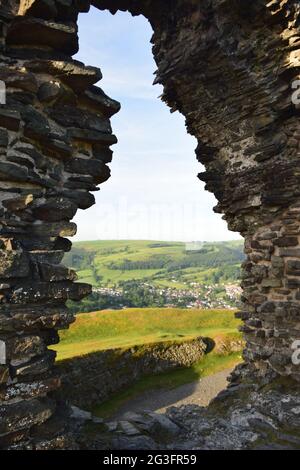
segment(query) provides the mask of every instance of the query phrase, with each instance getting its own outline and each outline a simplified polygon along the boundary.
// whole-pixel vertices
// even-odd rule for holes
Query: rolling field
[[[226,337],[235,338],[240,338],[240,334],[237,329],[241,322],[235,318],[233,310],[211,310],[164,308],[147,308],[141,309],[108,310],[77,315],[75,323],[71,325],[69,330],[60,332],[60,343],[51,348],[57,350],[58,360],[74,357],[105,349],[126,348],[135,345],[154,343],[168,340],[173,341],[181,341],[185,338],[193,338],[197,336],[206,336],[218,341]]]
[[[214,242],[205,242],[200,245],[199,249],[190,251],[183,242],[158,242],[139,240],[121,240],[105,241],[100,240],[96,241],[75,242],[72,251],[65,256],[64,263],[77,271],[80,281],[89,283],[96,287],[100,285],[112,286],[130,280],[150,281],[154,285],[183,289],[186,282],[211,282],[229,281],[238,279],[240,264],[244,258],[242,241]]]

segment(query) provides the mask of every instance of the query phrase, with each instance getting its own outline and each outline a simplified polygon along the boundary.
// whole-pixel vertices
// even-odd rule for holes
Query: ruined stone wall
[[[76,282],[76,273],[60,264],[65,252],[70,250],[71,244],[67,237],[76,234],[76,225],[71,221],[78,208],[87,209],[95,202],[91,191],[98,190],[97,185],[107,180],[110,174],[107,164],[111,159],[110,145],[117,142],[111,130],[109,119],[119,108],[119,104],[106,96],[101,89],[93,85],[101,79],[101,70],[71,60],[78,47],[76,18],[79,10],[88,10],[87,2],[78,2],[78,10],[64,2],[40,2],[41,8],[33,9],[34,16],[14,16],[9,2],[3,2],[0,12],[1,38],[0,79],[5,82],[7,89],[7,103],[0,107],[0,181],[0,339],[7,350],[0,367],[0,445],[6,446],[28,437],[29,428],[36,428],[56,413],[56,401],[46,395],[59,387],[60,380],[53,368],[55,353],[46,347],[58,341],[57,330],[68,326],[74,319],[65,306],[67,299],[78,300],[91,291],[91,286]],[[34,2],[23,2],[21,6],[34,6]]]
[[[198,177],[206,183],[206,189],[214,193],[218,201],[215,211],[223,214],[230,229],[241,233],[245,238],[245,250],[248,257],[243,266],[243,310],[239,315],[245,322],[243,329],[247,343],[244,357],[247,364],[237,369],[233,379],[239,381],[240,375],[270,381],[277,373],[300,378],[299,367],[292,364],[292,343],[300,335],[298,319],[300,312],[299,269],[299,194],[300,132],[299,107],[292,102],[293,82],[299,78],[300,58],[300,4],[294,0],[253,1],[239,0],[204,0],[200,2],[189,0],[166,1],[161,8],[158,2],[121,0],[112,3],[108,0],[94,0],[93,4],[100,8],[108,8],[113,14],[118,8],[147,16],[153,28],[153,52],[158,68],[155,82],[164,85],[163,99],[173,111],[179,110],[186,118],[187,131],[198,139],[197,158],[206,168]]]
[[[280,373],[299,379],[299,368],[291,363],[292,343],[299,335],[300,294],[299,283],[300,201],[299,182],[300,134],[299,111],[291,99],[293,81],[299,76],[300,58],[300,6],[297,0],[128,0],[93,0],[92,4],[101,9],[120,10],[147,16],[153,28],[153,52],[158,68],[155,80],[164,86],[163,98],[172,111],[179,110],[186,118],[187,130],[198,139],[197,157],[207,170],[199,176],[219,200],[215,211],[223,213],[231,229],[242,233],[245,238],[247,258],[243,268],[244,307],[240,315],[245,321],[244,330],[246,341],[245,364],[236,371],[232,380],[270,380]],[[57,340],[57,330],[67,326],[73,319],[64,306],[67,299],[79,299],[90,291],[89,286],[74,282],[76,274],[60,265],[65,250],[70,250],[70,242],[65,238],[74,234],[76,229],[71,221],[78,208],[86,209],[95,202],[91,192],[109,177],[110,146],[117,142],[110,129],[109,117],[119,110],[119,104],[109,98],[95,85],[101,77],[99,69],[85,66],[71,58],[78,50],[77,13],[89,11],[90,1],[84,0],[2,0],[0,10],[0,77],[7,85],[7,104],[0,107],[0,178],[1,182],[0,239],[0,341],[7,351],[0,367],[0,437],[3,447],[27,438],[28,445],[42,446],[41,424],[56,414],[57,401],[47,395],[60,385],[53,371],[54,356],[46,347]]]
[[[125,389],[146,375],[155,374],[181,367],[189,367],[202,359],[207,349],[206,341],[200,337],[189,341],[179,342],[163,342],[155,344],[141,345],[126,349],[118,349],[101,351],[82,356],[64,360],[58,363],[58,370],[61,377],[62,385],[58,395],[71,403],[85,409],[95,406],[110,398],[115,393]]]
[[[247,259],[243,266],[243,311],[239,314],[245,322],[243,329],[247,343],[244,355],[246,363],[235,372],[233,379],[239,379],[241,375],[269,380],[279,373],[299,378],[299,367],[292,364],[292,342],[299,337],[299,272],[297,259],[299,255],[299,179],[300,135],[299,110],[291,100],[293,82],[299,78],[300,55],[300,7],[297,1],[215,1],[203,2],[177,2],[178,11],[168,19],[167,27],[153,17],[151,21],[154,27],[153,50],[158,66],[157,81],[164,85],[164,99],[173,110],[177,109],[185,115],[188,131],[198,138],[197,157],[207,170],[198,176],[206,183],[206,188],[214,193],[219,202],[214,211],[223,213],[230,228],[244,234]]]

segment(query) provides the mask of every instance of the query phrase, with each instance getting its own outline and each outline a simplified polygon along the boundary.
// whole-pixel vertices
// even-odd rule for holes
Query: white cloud
[[[186,133],[184,118],[177,113],[171,115],[166,105],[158,100],[157,96],[161,94],[161,87],[152,87],[155,64],[152,57],[150,43],[151,30],[144,17],[132,18],[128,15],[122,14],[114,16],[94,10],[88,15],[81,15],[80,20],[81,51],[78,56],[79,60],[92,65],[100,66],[104,75],[100,85],[108,95],[121,101],[122,109],[112,120],[113,129],[120,142],[113,147],[114,158],[111,164],[112,178],[101,187],[101,191],[96,194],[96,205],[88,210],[79,212],[75,220],[78,224],[78,234],[76,239],[111,239],[120,238],[168,240],[221,240],[237,238],[238,236],[227,230],[226,223],[212,209],[216,202],[214,196],[204,190],[204,185],[196,176],[203,168],[195,158],[196,140]]]

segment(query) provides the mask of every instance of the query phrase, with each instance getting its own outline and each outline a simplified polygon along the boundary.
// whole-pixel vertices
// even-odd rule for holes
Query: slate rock
[[[83,283],[73,283],[69,281],[63,281],[59,282],[35,282],[34,285],[22,285],[24,286],[12,290],[9,296],[9,301],[13,304],[19,305],[32,304],[38,304],[47,301],[65,301],[69,299],[74,300],[80,300],[91,292],[91,286]]]
[[[11,384],[5,389],[0,389],[0,401],[7,401],[21,398],[25,399],[41,397],[45,396],[48,393],[58,389],[60,385],[60,379],[56,377],[51,377],[51,378],[43,380],[15,383],[17,384]]]
[[[58,265],[62,260],[64,256],[64,250],[36,250],[32,251],[29,251],[29,257],[31,261],[42,264],[49,264]]]
[[[54,265],[43,263],[44,264],[39,264],[39,268],[41,275],[41,279],[44,281],[55,282],[68,280],[73,281],[77,281],[78,277],[75,271],[71,269],[65,267],[61,265]]]
[[[73,419],[84,421],[91,421],[92,419],[92,413],[88,411],[83,410],[75,406],[71,406],[71,413],[70,417]]]
[[[59,82],[55,81],[49,81],[51,82],[46,82],[40,85],[37,96],[38,96],[39,101],[48,103],[49,102],[56,99],[62,94],[63,90]]]
[[[92,86],[87,89],[82,97],[80,97],[82,101],[91,107],[101,112],[104,116],[111,117],[115,114],[118,113],[121,108],[121,106],[119,102],[107,96],[102,89],[96,86]]]
[[[117,139],[114,135],[93,130],[86,129],[70,128],[68,131],[68,136],[72,139],[90,143],[96,143],[110,146],[117,143]]]
[[[77,211],[77,207],[75,203],[71,201],[67,198],[59,197],[54,198],[48,198],[47,201],[41,203],[37,203],[33,209],[33,213],[36,218],[42,220],[53,222],[58,222],[64,220],[68,221],[74,217]]]
[[[75,54],[79,50],[77,31],[77,25],[73,23],[60,23],[49,20],[44,20],[37,18],[31,18],[17,17],[8,29],[6,40],[7,44],[11,46],[26,45],[46,46],[71,55]]]
[[[73,89],[78,92],[84,91],[89,86],[99,81],[102,77],[100,69],[95,67],[87,67],[82,63],[78,61],[72,60],[67,61],[59,60],[52,61],[48,60],[39,61],[35,60],[27,63],[27,69],[33,72],[48,73],[58,78]]]
[[[47,111],[48,115],[54,120],[61,125],[65,127],[76,127],[84,129],[88,129],[106,133],[111,134],[112,131],[110,123],[108,119],[104,118],[100,115],[95,113],[94,114],[89,111],[77,108],[79,106],[71,106],[66,104],[64,105],[56,105],[52,108],[48,108]]]
[[[57,352],[48,350],[43,356],[35,357],[27,362],[17,365],[11,364],[11,373],[13,377],[17,377],[32,376],[40,375],[49,371],[53,366]]]
[[[8,134],[7,130],[3,129],[0,129],[0,147],[7,147],[8,143]]]
[[[24,71],[24,67],[13,66],[9,67],[5,66],[0,66],[0,80],[4,81],[6,85],[7,93],[11,93],[12,92],[11,88],[23,90],[23,95],[30,96],[24,92],[36,93],[38,88],[37,81],[35,75],[25,70]],[[11,99],[7,99],[7,104],[11,103]]]
[[[56,4],[55,0],[20,0],[19,10],[18,14],[21,16],[31,16],[39,18],[48,19],[52,19],[57,15],[57,11]]]
[[[25,253],[20,250],[11,250],[11,251],[0,249],[0,278],[25,277],[29,275],[29,262],[28,257]]]
[[[34,400],[23,401],[15,404],[7,405],[0,405],[0,435],[10,434],[10,433],[28,428],[41,423],[50,418],[54,411],[54,402],[49,399],[32,399]]]
[[[20,364],[27,362],[36,356],[42,355],[46,351],[46,347],[44,341],[40,336],[36,335],[27,335],[13,338],[6,341],[7,354],[7,358],[11,365],[15,365]]]
[[[16,131],[20,130],[19,129],[21,117],[19,112],[14,110],[4,108],[0,106],[0,126],[9,130]]]
[[[10,377],[9,370],[8,366],[4,365],[0,365],[0,386],[2,386],[6,384],[9,381]],[[0,396],[1,398],[1,394]]]
[[[76,224],[71,222],[58,222],[48,223],[44,222],[42,223],[37,223],[32,226],[32,234],[42,237],[43,236],[61,236],[59,237],[73,236],[76,234],[77,228]]]
[[[98,160],[94,159],[88,159],[74,158],[65,163],[65,169],[71,173],[75,173],[91,175],[93,176],[93,180],[97,183],[102,183],[107,180],[110,176],[110,169],[105,164]]]

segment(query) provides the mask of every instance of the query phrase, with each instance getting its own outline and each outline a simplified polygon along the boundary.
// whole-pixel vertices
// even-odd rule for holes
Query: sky
[[[113,132],[118,136],[118,144],[112,147],[114,151],[113,161],[110,165],[112,176],[95,195],[97,204],[85,211],[79,210],[74,220],[79,228],[75,240],[116,239],[137,239],[179,241],[215,241],[238,239],[239,235],[228,231],[226,223],[212,209],[217,202],[213,195],[204,190],[204,184],[197,178],[197,174],[204,170],[195,157],[196,139],[186,133],[184,117],[178,113],[171,114],[168,108],[159,98],[163,88],[159,85],[152,86],[156,65],[152,56],[150,40],[153,31],[145,17],[133,17],[128,13],[119,12],[115,15],[99,11],[92,7],[88,14],[81,14],[79,18],[79,30],[80,50],[75,58],[87,64],[100,67],[104,78],[97,84],[110,96],[121,102],[121,111],[112,118]]]

